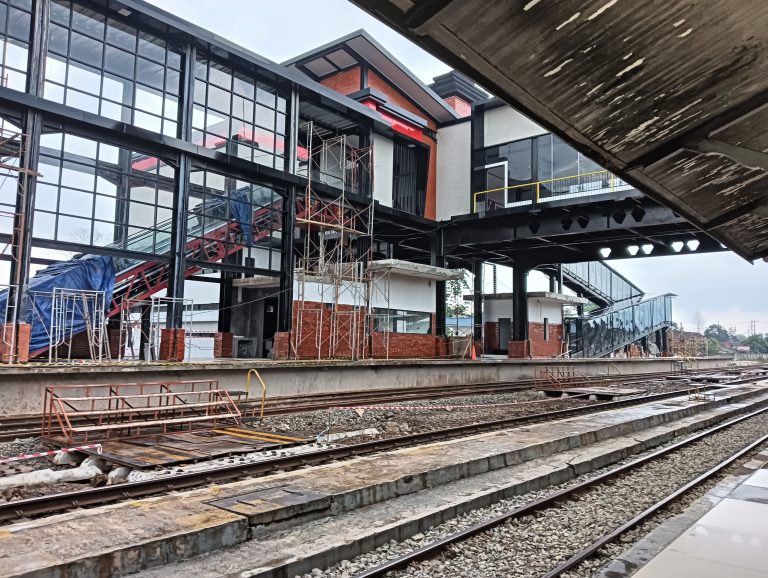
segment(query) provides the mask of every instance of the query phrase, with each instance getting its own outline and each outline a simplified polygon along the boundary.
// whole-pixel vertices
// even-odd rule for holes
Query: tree
[[[711,355],[719,353],[720,349],[720,345],[718,341],[717,340],[712,338],[708,338],[707,340],[708,346],[708,353]]]
[[[704,336],[716,340],[719,344],[730,340],[730,335],[728,331],[719,324],[711,324],[704,332]]]
[[[768,353],[768,339],[767,339],[761,335],[756,334],[746,338],[743,342],[744,345],[748,345],[750,348],[750,352],[755,353]]]
[[[693,317],[693,322],[697,329],[697,333],[701,333],[703,327],[705,323],[704,318],[700,311],[696,311]]]
[[[470,289],[466,279],[467,273],[464,269],[464,276],[460,279],[450,280],[446,282],[447,309],[447,317],[463,317],[467,316],[469,312],[469,307],[463,302],[464,291]]]

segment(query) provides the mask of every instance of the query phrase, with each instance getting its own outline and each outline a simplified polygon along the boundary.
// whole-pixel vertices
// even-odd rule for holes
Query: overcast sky
[[[433,77],[448,71],[448,67],[345,0],[221,0],[215,3],[208,0],[150,0],[159,7],[206,28],[267,58],[280,62],[360,28],[365,29],[425,82],[431,82]],[[750,320],[758,321],[758,331],[768,332],[768,263],[760,261],[753,266],[731,253],[626,259],[611,262],[618,270],[648,293],[658,294],[668,292],[676,293],[674,318],[688,329],[694,329],[693,316],[700,311],[707,325],[718,322],[729,328],[734,326],[738,333],[746,333]],[[530,285],[539,285],[541,281],[534,278]]]

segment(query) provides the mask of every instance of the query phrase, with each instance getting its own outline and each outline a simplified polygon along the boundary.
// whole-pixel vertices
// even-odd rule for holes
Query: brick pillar
[[[216,332],[214,339],[214,350],[213,354],[215,358],[233,358],[233,334],[230,332]]]
[[[0,328],[0,363],[27,363],[29,360],[29,345],[31,330],[31,325],[26,323],[21,323],[17,325],[15,338],[16,350],[12,351],[11,344],[13,341],[13,324],[3,324]]]
[[[508,341],[508,358],[530,358],[530,342],[527,340],[523,340],[521,341]]]
[[[158,359],[161,361],[168,361],[183,362],[185,354],[185,329],[177,328],[163,328],[161,332],[160,349]]]

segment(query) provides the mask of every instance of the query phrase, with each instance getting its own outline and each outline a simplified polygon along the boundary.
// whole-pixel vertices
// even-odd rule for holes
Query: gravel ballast
[[[646,508],[768,431],[768,412],[705,438],[693,444],[581,493],[576,497],[521,518],[515,519],[447,548],[438,558],[412,564],[405,570],[389,574],[396,576],[424,578],[525,577],[542,575],[605,533],[619,526]],[[467,513],[402,542],[392,541],[373,551],[304,577],[349,578],[363,570],[380,564],[485,520],[495,517],[541,497],[591,478],[605,470],[598,470],[562,485],[500,501],[492,506]],[[563,576],[588,576],[623,551],[629,542],[643,536],[643,529],[652,527],[650,520],[615,544],[604,549],[599,556],[589,560]],[[710,482],[705,487],[686,496],[681,504],[670,509],[670,515],[700,495],[715,482]],[[678,443],[682,437],[669,443]]]

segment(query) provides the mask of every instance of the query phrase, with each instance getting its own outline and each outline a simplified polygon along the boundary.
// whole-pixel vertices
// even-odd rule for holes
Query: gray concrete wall
[[[537,367],[560,365],[576,367],[586,375],[607,374],[611,375],[656,372],[670,373],[674,371],[674,358],[646,359],[566,359],[470,361],[420,360],[409,361],[311,362],[277,362],[262,360],[241,360],[172,364],[150,363],[116,363],[100,366],[21,366],[0,368],[0,414],[37,413],[42,411],[46,385],[83,385],[192,380],[218,380],[220,385],[232,391],[245,391],[246,375],[251,367],[259,370],[268,387],[268,397],[324,392],[392,388],[413,388],[426,385],[444,385],[511,381],[534,378]],[[726,358],[699,359],[699,368],[706,369],[725,366],[730,360]]]

